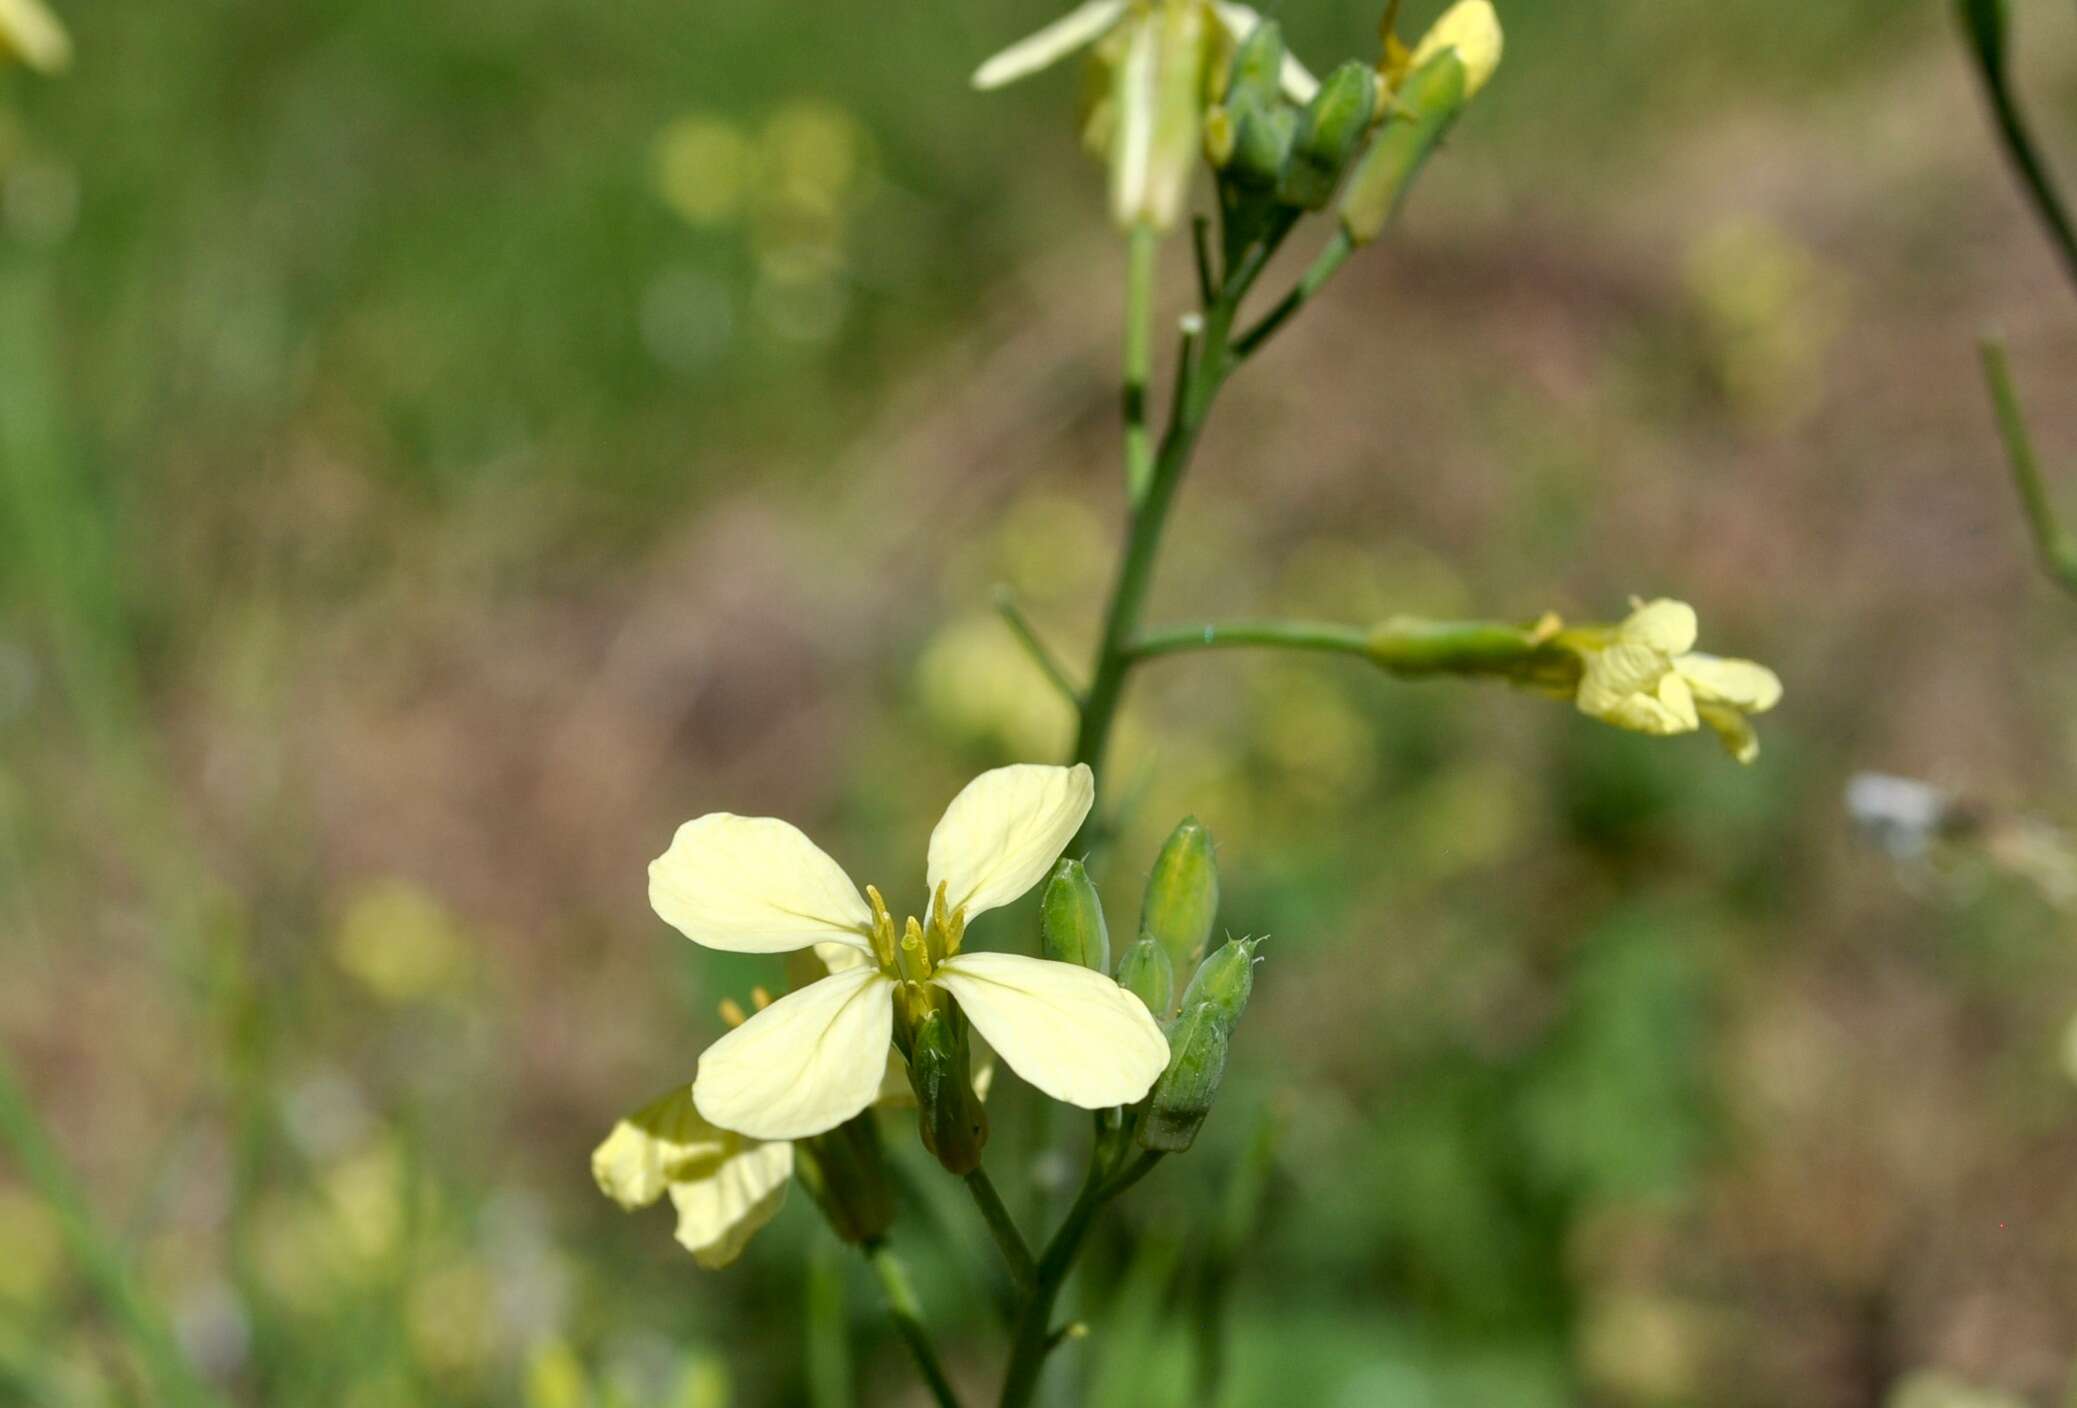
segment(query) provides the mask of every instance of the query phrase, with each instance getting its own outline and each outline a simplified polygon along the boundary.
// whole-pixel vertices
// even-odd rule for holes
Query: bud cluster
[[[1277,79],[1288,58],[1278,23],[1262,20],[1237,46],[1224,89],[1204,120],[1206,152],[1217,172],[1230,254],[1308,212],[1325,210],[1340,191],[1339,222],[1352,245],[1369,244],[1389,226],[1422,163],[1499,64],[1502,31],[1490,0],[1459,0],[1410,51],[1391,32],[1392,15],[1387,14],[1383,60],[1375,67],[1351,60],[1336,68],[1303,105],[1293,102]]]
[[[1224,1073],[1232,1036],[1251,994],[1259,939],[1229,940],[1206,956],[1219,905],[1218,869],[1210,832],[1195,818],[1185,818],[1170,835],[1154,863],[1145,888],[1137,937],[1120,953],[1115,970],[1116,982],[1139,998],[1163,1027],[1170,1046],[1170,1063],[1145,1100],[1118,1125],[1116,1138],[1164,1154],[1189,1149],[1212,1107]],[[1064,860],[1057,866],[1042,898],[1042,932],[1046,956],[1102,970],[1108,963],[1108,936],[1097,892],[1079,861]],[[1179,973],[1192,974],[1177,1002]]]

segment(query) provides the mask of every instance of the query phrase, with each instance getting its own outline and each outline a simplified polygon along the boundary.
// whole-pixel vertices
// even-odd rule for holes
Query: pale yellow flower
[[[1751,661],[1723,658],[1693,651],[1699,628],[1694,610],[1686,603],[1664,598],[1636,604],[1632,614],[1618,625],[1597,635],[1568,631],[1584,668],[1575,699],[1581,712],[1623,728],[1658,736],[1687,733],[1707,724],[1739,762],[1752,762],[1760,748],[1748,717],[1774,708],[1783,690],[1774,672]]]
[[[72,55],[71,40],[63,25],[39,0],[0,0],[0,59],[13,57],[32,69],[48,74],[61,72],[70,66]]]
[[[660,916],[698,943],[724,951],[776,954],[814,947],[833,971],[762,1010],[702,1054],[692,1096],[699,1114],[718,1127],[760,1140],[798,1140],[833,1128],[872,1104],[881,1088],[899,1001],[908,1022],[920,1006],[955,1006],[1007,1065],[1044,1094],[1096,1110],[1138,1101],[1167,1064],[1167,1043],[1145,1005],[1105,975],[1074,965],[1010,954],[959,952],[967,920],[1017,899],[1044,877],[1093,804],[1094,782],[1089,769],[1018,765],[982,773],[956,797],[931,835],[928,852],[929,925],[911,919],[902,938],[873,888],[869,905],[839,866],[797,829],[780,820],[713,813],[685,824],[650,869],[650,901]]]

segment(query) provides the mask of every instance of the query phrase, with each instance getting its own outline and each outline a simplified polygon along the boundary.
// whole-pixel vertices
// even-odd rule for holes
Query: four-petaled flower
[[[1635,603],[1631,616],[1593,640],[1575,646],[1584,665],[1575,700],[1581,712],[1626,729],[1659,736],[1691,732],[1706,723],[1739,762],[1752,762],[1760,748],[1747,716],[1768,711],[1779,701],[1783,687],[1774,672],[1757,663],[1694,652],[1698,631],[1696,612],[1684,602],[1665,599]]]
[[[701,1056],[692,1095],[698,1114],[717,1127],[762,1140],[801,1139],[832,1128],[869,1106],[879,1090],[898,1015],[906,1027],[934,1007],[955,1006],[1008,1067],[1051,1098],[1093,1109],[1134,1103],[1145,1095],[1168,1061],[1167,1042],[1145,1005],[1107,976],[1073,965],[1010,954],[960,952],[967,921],[1022,896],[1046,874],[1093,804],[1094,784],[1089,768],[1016,765],[981,774],[956,797],[931,835],[928,851],[929,923],[910,918],[900,935],[875,888],[862,897],[838,864],[784,820],[712,813],[685,824],[650,869],[650,899],[658,914],[694,941],[724,951],[774,954],[814,947],[833,971],[781,999],[717,1041]]]

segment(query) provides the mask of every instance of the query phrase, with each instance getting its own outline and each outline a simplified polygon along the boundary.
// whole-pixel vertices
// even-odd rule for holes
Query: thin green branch
[[[2008,19],[2005,0],[1957,0],[1957,9],[2005,151],[2037,215],[2073,282],[2077,284],[2077,228],[2034,141],[2011,86],[2008,64]]]
[[[1020,1292],[1029,1293],[1034,1283],[1035,1265],[1028,1246],[985,1169],[977,1167],[964,1179],[1003,1257],[1013,1282]]]
[[[2065,591],[2077,593],[2077,541],[2060,526],[2044,481],[2010,371],[2006,351],[2000,339],[1985,337],[1980,344],[1985,377],[1993,403],[2012,475],[2041,565],[2050,578]]]
[[[945,1372],[922,1316],[921,1307],[903,1265],[884,1240],[865,1245],[864,1253],[881,1286],[891,1319],[904,1340],[939,1408],[961,1408],[958,1396]]]
[[[1130,502],[1137,504],[1145,499],[1153,474],[1153,449],[1148,423],[1148,385],[1151,369],[1152,324],[1159,236],[1151,226],[1137,225],[1128,234],[1128,270],[1123,382],[1124,449],[1127,490]]]
[[[994,595],[995,609],[1029,656],[1066,700],[1077,709],[1081,707],[1083,696],[1060,659],[1046,644],[1017,599],[1015,592],[1006,585],[997,585]]]
[[[1334,235],[1292,289],[1256,324],[1235,341],[1234,352],[1235,360],[1245,360],[1270,338],[1335,275],[1354,251],[1355,247],[1346,231],[1338,228]]]

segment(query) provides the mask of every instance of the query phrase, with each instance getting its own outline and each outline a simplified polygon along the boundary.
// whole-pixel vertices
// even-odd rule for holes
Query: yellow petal
[[[970,80],[976,89],[987,90],[1000,87],[1046,68],[1098,38],[1125,14],[1127,0],[1089,0],[1066,15],[985,61]]]
[[[1022,764],[990,770],[971,781],[952,802],[930,836],[926,877],[931,895],[944,883],[951,907],[964,907],[969,918],[1018,899],[1045,876],[1088,814],[1094,801],[1093,773],[1085,764],[1068,767]]]
[[[1587,656],[1577,694],[1577,703],[1581,711],[1605,719],[1634,696],[1653,693],[1672,668],[1669,659],[1654,648],[1644,644],[1617,643]]]
[[[660,1199],[673,1176],[695,1176],[718,1161],[727,1145],[737,1138],[712,1126],[697,1113],[688,1083],[621,1120],[592,1154],[592,1170],[600,1190],[626,1210],[647,1206]]]
[[[1168,1043],[1143,1002],[1106,976],[1076,965],[1001,953],[962,953],[940,964],[931,981],[955,998],[975,1029],[1013,1071],[1049,1097],[1093,1110],[1134,1103],[1143,1097],[1168,1063]]]
[[[1749,764],[1758,758],[1760,750],[1757,736],[1745,714],[1736,708],[1721,704],[1703,703],[1698,706],[1700,718],[1716,735],[1728,753],[1741,764]]]
[[[1773,708],[1781,698],[1782,686],[1778,677],[1771,669],[1748,660],[1723,658],[1699,653],[1689,653],[1676,660],[1674,666],[1687,681],[1700,702],[1725,704],[1748,713],[1761,713]]]
[[[1467,99],[1477,93],[1496,70],[1503,52],[1503,31],[1491,0],[1460,0],[1434,23],[1418,44],[1407,66],[1410,73],[1446,50],[1454,49],[1465,70],[1464,95]]]
[[[38,0],[0,0],[0,59],[12,53],[29,67],[47,74],[56,74],[70,66],[73,46],[64,27]]]
[[[649,894],[656,913],[697,943],[719,950],[752,953],[782,953],[829,941],[866,949],[872,913],[844,871],[801,832],[782,820],[712,813],[680,826],[668,850],[649,865]]]
[[[763,1143],[740,1139],[732,1156],[721,1161],[708,1177],[670,1183],[669,1192],[678,1216],[675,1237],[704,1268],[719,1269],[735,1260],[752,1235],[772,1219],[782,1206],[793,1169],[793,1144],[783,1141]]]
[[[862,966],[828,976],[779,1000],[715,1042],[700,1058],[693,1094],[699,1113],[716,1126],[760,1139],[800,1139],[829,1130],[869,1106],[879,1089],[892,1027],[892,982],[874,967]]]
[[[1640,603],[1617,629],[1617,638],[1621,642],[1649,647],[1670,657],[1692,650],[1698,634],[1697,615],[1689,604],[1672,599],[1660,598],[1647,603]]]

